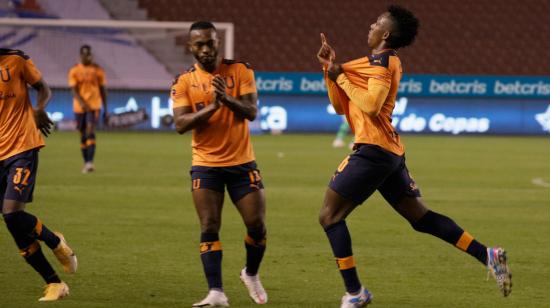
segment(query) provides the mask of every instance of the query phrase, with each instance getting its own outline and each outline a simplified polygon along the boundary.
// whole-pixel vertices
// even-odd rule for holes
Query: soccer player
[[[77,262],[76,257],[61,233],[51,231],[44,225],[40,219],[25,211],[26,203],[32,202],[38,164],[38,151],[45,145],[39,131],[48,136],[52,123],[45,111],[46,106],[51,96],[51,91],[32,61],[29,57],[19,50],[0,49],[0,73],[1,77],[0,88],[0,207],[6,226],[14,239],[22,257],[40,274],[47,284],[43,296],[38,301],[55,301],[69,294],[69,289],[66,283],[60,279],[42,252],[39,241],[43,241],[53,252],[64,268],[65,272],[72,273],[76,272]],[[27,85],[31,85],[38,93],[37,98],[37,108],[33,109],[27,90]]]
[[[81,139],[81,149],[84,162],[82,173],[87,173],[92,172],[96,169],[93,163],[96,146],[95,128],[98,125],[102,104],[104,108],[103,119],[105,120],[108,114],[107,107],[107,99],[105,87],[105,72],[100,66],[93,62],[93,57],[90,45],[83,45],[80,49],[80,62],[71,68],[68,74],[68,82],[74,96],[73,103],[73,109]]]
[[[414,230],[430,234],[443,240],[474,257],[490,270],[504,296],[510,295],[512,284],[505,251],[501,248],[488,248],[476,240],[449,218],[428,209],[420,197],[420,191],[410,175],[405,163],[404,146],[391,124],[391,117],[402,72],[401,65],[396,50],[410,45],[416,36],[420,21],[409,11],[397,6],[390,6],[387,12],[380,15],[376,22],[371,25],[367,42],[372,51],[371,55],[342,64],[335,63],[335,52],[321,33],[322,45],[318,53],[318,58],[323,67],[330,100],[337,112],[346,116],[355,136],[355,148],[352,154],[345,158],[338,167],[329,184],[319,218],[329,240],[347,291],[343,297],[341,307],[364,307],[372,300],[372,294],[362,286],[358,276],[352,250],[351,238],[345,219],[356,207],[364,202],[377,189],[389,204],[413,226]]]
[[[178,133],[182,134],[193,129],[192,142],[192,165],[191,169],[192,195],[201,226],[200,254],[210,293],[202,301],[195,303],[192,307],[221,306],[229,306],[228,300],[223,290],[221,266],[222,258],[222,249],[219,234],[225,186],[232,201],[241,215],[247,230],[244,242],[246,251],[246,266],[240,271],[240,278],[247,288],[250,296],[256,304],[265,304],[268,299],[266,292],[260,281],[258,272],[266,247],[265,206],[264,186],[256,162],[250,139],[248,122],[255,119],[257,112],[257,94],[253,71],[248,64],[224,59],[219,54],[220,41],[215,27],[211,22],[199,21],[190,26],[188,48],[198,62],[186,72],[177,77],[171,89],[175,125]]]

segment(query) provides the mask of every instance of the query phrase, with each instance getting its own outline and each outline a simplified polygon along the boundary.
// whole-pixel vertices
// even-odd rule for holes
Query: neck
[[[197,63],[201,69],[207,72],[212,73],[217,70],[217,69],[221,63],[222,60],[221,57],[217,57],[215,61],[212,63],[205,64],[198,62]]]
[[[380,44],[372,49],[372,53],[378,53],[384,50],[391,49],[386,43],[385,41],[381,41]]]

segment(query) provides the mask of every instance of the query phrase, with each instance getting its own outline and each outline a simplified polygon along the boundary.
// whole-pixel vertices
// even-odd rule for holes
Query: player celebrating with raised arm
[[[68,75],[68,83],[72,90],[73,97],[73,109],[81,139],[81,149],[84,162],[82,173],[88,173],[96,170],[93,162],[95,154],[96,144],[95,129],[98,124],[102,105],[104,110],[103,118],[106,119],[108,113],[107,108],[107,99],[105,87],[105,72],[100,66],[93,62],[93,57],[90,45],[83,45],[80,49],[80,62],[71,68]]]
[[[38,218],[25,211],[26,203],[32,202],[38,163],[38,151],[45,145],[39,131],[46,136],[50,133],[52,123],[45,111],[46,106],[51,96],[51,91],[29,57],[19,50],[0,49],[0,72],[1,76],[0,89],[0,207],[5,223],[24,259],[40,274],[47,284],[40,301],[55,301],[69,294],[69,289],[66,283],[62,282],[42,252],[39,240],[44,242],[54,253],[63,266],[66,272],[72,273],[76,272],[77,262],[76,257],[65,241],[62,234],[50,231]],[[37,92],[37,108],[33,110],[26,85],[31,85]]]
[[[193,129],[192,142],[193,157],[191,170],[192,194],[201,227],[200,250],[202,262],[210,293],[202,301],[195,303],[192,307],[229,306],[228,300],[223,291],[221,270],[222,250],[219,234],[225,187],[242,217],[247,229],[245,240],[246,254],[246,267],[240,272],[240,277],[254,302],[258,304],[264,304],[268,301],[267,295],[259,279],[258,270],[266,248],[265,205],[265,196],[260,174],[256,164],[249,133],[248,122],[255,119],[257,112],[257,97],[254,75],[248,64],[222,59],[218,54],[220,44],[215,27],[211,22],[200,21],[192,24],[190,31],[189,49],[198,62],[186,72],[177,77],[171,89],[174,117],[177,132],[181,134]]]
[[[337,112],[345,115],[355,135],[354,152],[342,161],[332,178],[326,191],[324,204],[320,212],[319,220],[329,240],[347,291],[343,297],[341,307],[364,307],[372,300],[372,294],[362,286],[359,280],[352,251],[351,237],[346,224],[345,219],[358,205],[362,203],[376,190],[380,191],[385,200],[418,231],[431,234],[451,244],[473,256],[490,270],[504,296],[511,292],[511,275],[507,265],[506,252],[501,248],[488,248],[477,241],[449,218],[428,209],[420,197],[420,193],[405,164],[404,146],[391,124],[391,117],[402,72],[401,65],[396,50],[411,44],[416,36],[419,25],[417,18],[409,11],[397,6],[391,6],[371,25],[368,37],[368,45],[372,50],[372,55],[341,64],[335,63],[335,52],[321,33],[322,45],[317,56],[324,69],[329,98]]]

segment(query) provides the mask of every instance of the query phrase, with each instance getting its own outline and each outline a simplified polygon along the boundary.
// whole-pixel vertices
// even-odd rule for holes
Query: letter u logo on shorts
[[[11,77],[8,66],[7,68],[6,66],[4,70],[0,68],[0,72],[1,80],[4,82],[9,82],[11,79]]]

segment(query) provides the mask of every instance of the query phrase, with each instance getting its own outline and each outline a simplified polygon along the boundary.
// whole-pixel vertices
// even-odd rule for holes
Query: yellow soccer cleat
[[[63,266],[65,272],[71,274],[75,273],[77,268],[77,260],[76,256],[71,248],[67,244],[63,235],[58,232],[53,232],[60,238],[60,242],[58,245],[53,251],[54,254],[58,260]]]
[[[69,289],[68,285],[64,282],[59,282],[61,283],[51,283],[46,285],[44,289],[44,296],[39,299],[39,301],[55,301],[60,299],[69,295]]]

